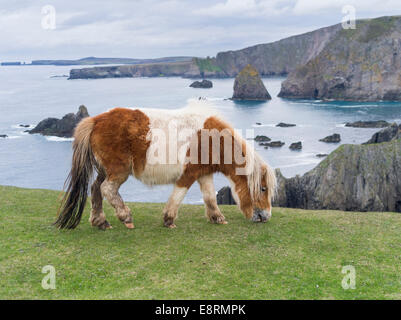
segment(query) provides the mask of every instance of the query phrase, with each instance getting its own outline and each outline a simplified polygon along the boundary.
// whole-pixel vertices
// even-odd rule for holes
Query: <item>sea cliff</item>
[[[393,17],[383,17],[375,19],[360,20],[356,21],[356,29],[344,29],[337,33],[318,55],[289,74],[288,78],[283,82],[279,96],[287,98],[318,99],[346,100],[357,101],[401,100],[401,16]]]

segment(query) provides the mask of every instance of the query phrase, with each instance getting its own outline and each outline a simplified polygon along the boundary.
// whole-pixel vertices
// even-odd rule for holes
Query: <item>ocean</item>
[[[211,101],[216,108],[235,128],[243,130],[254,129],[255,135],[265,135],[271,138],[285,142],[284,147],[264,149],[255,144],[256,150],[273,168],[280,168],[285,177],[290,177],[302,174],[315,167],[322,159],[315,156],[320,153],[328,154],[337,148],[340,144],[326,144],[318,140],[334,133],[341,133],[342,143],[357,144],[367,141],[378,129],[349,128],[344,126],[346,122],[362,120],[386,120],[390,122],[401,122],[401,102],[336,102],[281,99],[277,97],[281,83],[286,78],[278,77],[263,78],[263,82],[273,98],[269,102],[235,102],[228,99],[232,96],[234,79],[213,79],[213,89],[194,89],[189,87],[193,80],[178,78],[125,78],[86,80],[69,80],[65,77],[52,77],[69,74],[70,66],[1,66],[0,71],[0,134],[7,134],[8,138],[0,138],[0,185],[61,190],[70,168],[71,158],[71,139],[26,134],[20,124],[29,125],[31,129],[41,120],[48,117],[62,118],[66,113],[77,112],[79,105],[84,104],[91,115],[96,115],[114,107],[166,108],[171,109],[184,107],[190,98],[204,97]],[[163,202],[168,199],[172,186],[160,186],[148,187],[131,177],[119,190],[125,201],[156,202]],[[198,185],[194,184],[185,198],[184,203],[202,203],[202,197]],[[216,191],[229,183],[223,175],[215,175]],[[300,151],[292,151],[288,148],[290,144],[301,140],[304,148]],[[295,127],[285,128],[275,127],[279,122],[294,123]]]

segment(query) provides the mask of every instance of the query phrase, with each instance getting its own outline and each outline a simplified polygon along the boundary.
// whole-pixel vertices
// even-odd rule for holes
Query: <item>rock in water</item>
[[[358,121],[350,123],[346,123],[345,126],[347,127],[366,128],[382,128],[389,127],[391,124],[389,122],[382,120],[378,120],[380,121]]]
[[[377,132],[373,135],[371,139],[364,143],[365,144],[372,144],[386,142],[393,140],[400,139],[401,137],[401,123],[399,126],[395,123],[392,124],[392,125],[387,128],[381,130],[381,131]]]
[[[7,138],[8,136],[4,134],[0,134],[0,138]]]
[[[287,179],[283,177],[279,170],[275,171],[278,181],[278,193],[274,205],[284,207],[325,210],[366,211],[391,211],[401,212],[401,139],[391,141],[378,144],[362,145],[342,145],[334,151],[315,168],[304,175]]]
[[[289,147],[289,149],[294,150],[301,150],[302,148],[302,142],[294,142],[296,143],[292,143]]]
[[[277,123],[276,127],[293,127],[297,125],[293,124],[283,123],[282,122],[278,124]]]
[[[339,143],[341,141],[341,137],[340,134],[334,133],[336,134],[331,135],[319,140],[320,141],[328,143]]]
[[[196,81],[191,84],[190,87],[195,88],[211,88],[213,87],[213,83],[210,81],[205,79],[201,81]]]
[[[272,140],[268,137],[263,135],[257,135],[254,140],[257,142],[268,142]]]
[[[53,118],[49,118],[42,120],[34,129],[26,131],[32,134],[39,133],[46,136],[71,137],[73,136],[73,133],[76,126],[82,119],[89,116],[87,109],[84,105],[81,105],[77,113],[76,114],[70,113],[65,115],[62,119]]]
[[[271,141],[273,142],[269,142],[265,144],[266,146],[275,148],[278,147],[282,147],[285,143],[281,141]]]
[[[232,195],[230,187],[227,186],[220,189],[217,194],[217,202],[218,204],[227,205],[235,205],[236,203]]]
[[[271,97],[264,85],[261,79],[257,70],[249,64],[236,76],[234,84],[234,93],[232,99],[235,100],[270,100]]]

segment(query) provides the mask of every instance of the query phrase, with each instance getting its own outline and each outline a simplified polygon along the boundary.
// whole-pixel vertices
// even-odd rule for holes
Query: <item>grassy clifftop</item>
[[[59,192],[8,187],[0,187],[0,299],[29,299],[33,298],[50,299],[117,299],[324,299],[352,299],[359,298],[400,299],[401,286],[400,277],[400,247],[401,215],[393,213],[348,213],[337,211],[310,211],[274,208],[272,220],[265,224],[254,224],[244,219],[236,207],[222,205],[222,210],[228,221],[229,225],[213,225],[205,221],[203,206],[184,205],[180,210],[177,229],[171,230],[162,227],[161,211],[163,204],[132,203],[128,205],[133,209],[136,229],[128,230],[115,218],[109,206],[104,208],[114,229],[103,232],[91,227],[88,222],[88,207],[78,229],[71,231],[59,231],[51,226],[57,210]],[[53,265],[56,270],[56,290],[42,290],[41,282],[44,275],[41,271],[44,265]],[[345,265],[353,265],[356,269],[356,290],[344,290],[340,284],[344,276],[341,271]]]

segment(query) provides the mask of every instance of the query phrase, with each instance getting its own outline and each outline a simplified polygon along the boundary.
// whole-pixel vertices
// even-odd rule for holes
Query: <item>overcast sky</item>
[[[401,14],[401,0],[233,0],[208,0],[198,1],[168,0],[164,1],[148,0],[87,0],[75,1],[60,0],[34,1],[20,0],[16,1],[0,0],[0,61],[8,60],[57,59],[74,59],[88,56],[109,57],[153,58],[168,56],[214,56],[220,51],[243,48],[254,44],[270,42],[341,22],[343,16],[342,9],[344,5],[354,5],[357,19]],[[41,11],[45,5],[51,5],[56,9],[55,29],[48,29],[50,18]]]

